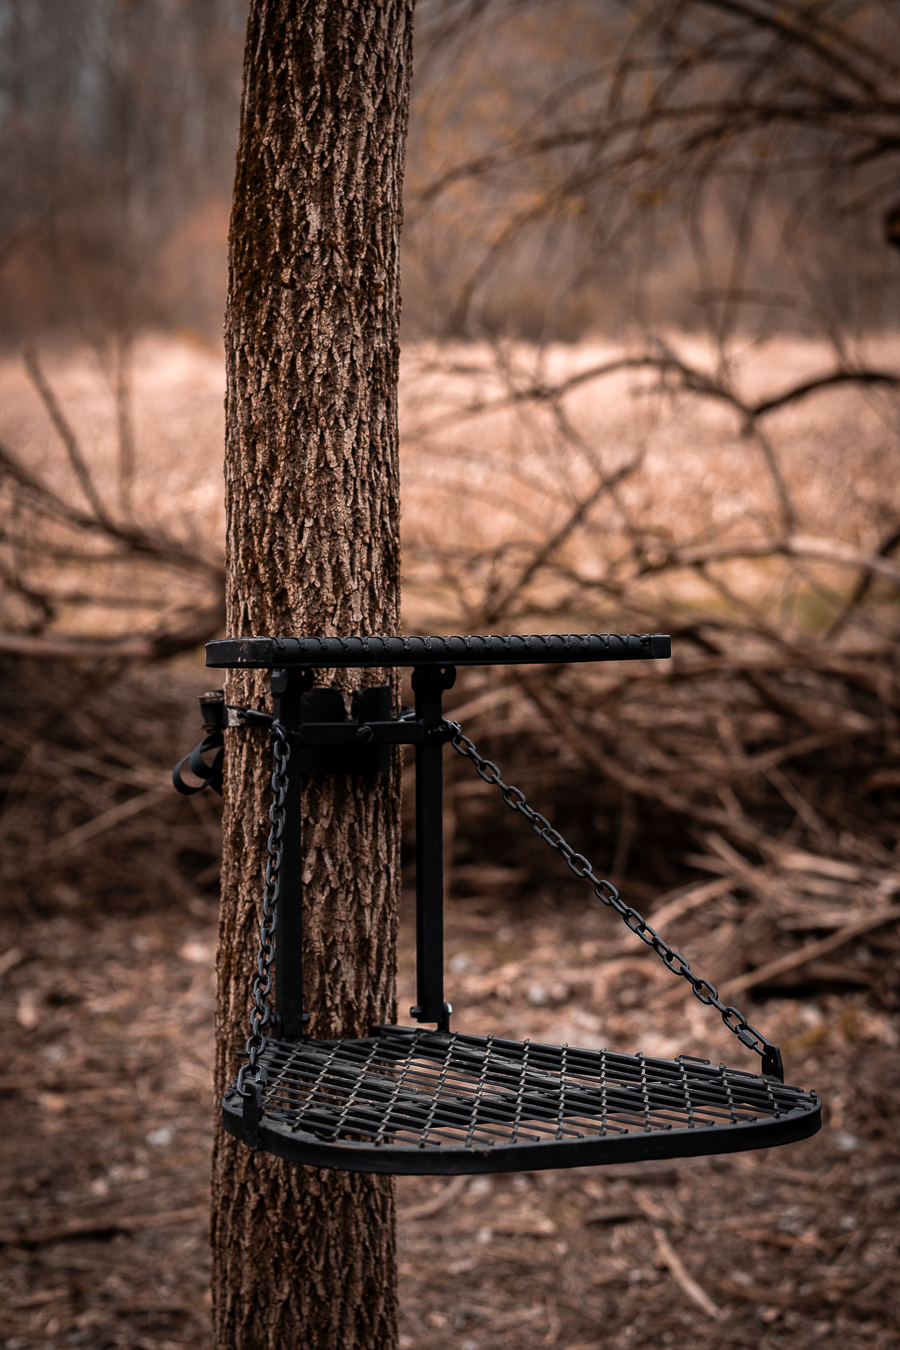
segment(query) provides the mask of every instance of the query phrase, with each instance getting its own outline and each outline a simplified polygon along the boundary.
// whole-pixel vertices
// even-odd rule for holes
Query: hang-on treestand
[[[224,1128],[253,1148],[306,1164],[364,1172],[450,1174],[538,1169],[739,1151],[801,1140],[820,1128],[820,1103],[813,1093],[784,1085],[780,1052],[704,980],[561,837],[442,714],[442,692],[453,685],[457,666],[657,659],[671,655],[666,635],[595,635],[458,637],[244,638],[211,642],[207,649],[210,668],[270,668],[274,715],[225,705],[221,692],[201,698],[209,736],[186,760],[213,787],[221,779],[221,753],[207,766],[201,753],[219,748],[225,726],[267,726],[275,744],[272,819],[250,1039],[236,1080],[223,1097]],[[674,972],[688,979],[700,1001],[714,1006],[741,1042],[762,1057],[760,1074],[682,1055],[674,1060],[453,1033],[443,992],[442,748],[449,741],[565,861]],[[304,1036],[300,811],[300,776],[304,773],[376,774],[389,768],[390,745],[416,746],[417,1003],[409,1012],[420,1026],[379,1026],[363,1039],[323,1040]],[[411,667],[416,708],[392,717],[389,686],[370,687],[354,693],[349,720],[340,691],[314,687],[316,670],[341,667]],[[267,1005],[276,963],[275,1012]],[[179,774],[183,760],[174,773],[176,787],[189,793]]]

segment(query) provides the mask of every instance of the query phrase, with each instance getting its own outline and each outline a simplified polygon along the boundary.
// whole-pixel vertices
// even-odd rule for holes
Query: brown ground
[[[489,1347],[753,1347],[830,1350],[897,1345],[900,1311],[896,1285],[898,1162],[897,1019],[868,1006],[861,995],[819,994],[814,998],[778,998],[755,1010],[759,1022],[787,1048],[788,1080],[816,1087],[826,1102],[827,1124],[819,1137],[784,1149],[727,1158],[455,1180],[400,1179],[401,1347],[417,1350],[480,1350]],[[3,1171],[0,1266],[1,1347],[19,1350],[82,1345],[146,1350],[209,1345],[206,1234],[207,1172],[212,1116],[209,1087],[212,1042],[214,914],[164,911],[129,917],[68,912],[35,927],[18,917],[6,932],[1,1028],[7,1045],[1,1081]],[[655,1032],[645,1008],[595,1008],[570,972],[622,941],[608,915],[573,902],[538,898],[516,908],[498,897],[453,900],[448,918],[449,993],[469,991],[457,1025],[651,1050],[668,1040],[695,1054],[704,1047],[743,1065],[746,1052],[730,1046],[705,1014],[670,1004]],[[407,923],[401,967],[401,1009],[409,1000],[412,953]],[[510,974],[505,984],[489,974],[503,965]]]

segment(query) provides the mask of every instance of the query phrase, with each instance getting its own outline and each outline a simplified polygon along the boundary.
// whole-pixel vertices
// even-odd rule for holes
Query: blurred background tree
[[[411,335],[502,333],[545,339],[624,333],[645,324],[711,325],[722,336],[739,320],[765,332],[824,330],[846,344],[846,330],[896,322],[899,271],[885,244],[885,216],[900,198],[895,6],[863,0],[818,0],[785,8],[767,0],[659,0],[627,5],[601,0],[421,0],[419,14],[416,97],[407,194],[406,323]],[[195,330],[218,340],[224,301],[224,251],[235,150],[244,0],[114,5],[110,0],[4,0],[0,10],[0,268],[2,336],[13,344],[38,331],[120,340],[148,325]]]
[[[885,246],[885,215],[900,195],[897,78],[898,15],[892,4],[818,2],[783,6],[764,0],[654,0],[649,3],[474,3],[442,5],[425,29],[408,198],[416,229],[408,232],[407,292],[413,275],[431,297],[430,325],[424,309],[418,321],[435,332],[470,332],[485,328],[545,338],[628,332],[648,325],[709,326],[722,341],[737,323],[757,333],[820,330],[845,347],[848,331],[897,322],[898,268]]]
[[[246,11],[244,0],[202,0],[186,5],[157,0],[135,5],[85,0],[60,5],[53,0],[5,0],[0,9],[0,91],[0,265],[2,269],[2,337],[11,344],[47,331],[80,340],[125,341],[146,326],[193,327],[218,336],[224,309],[224,259],[237,130],[241,58]]]

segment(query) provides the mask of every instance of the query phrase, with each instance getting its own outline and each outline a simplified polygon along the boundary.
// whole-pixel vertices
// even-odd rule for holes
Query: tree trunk
[[[399,631],[398,252],[414,0],[251,0],[231,240],[227,332],[226,458],[228,631],[231,635],[395,633]],[[396,1271],[392,1179],[299,1167],[248,1149],[218,1129],[213,1159],[213,1315],[216,1350],[353,1350],[396,1346]],[[305,1002],[312,1036],[365,1035],[373,1023],[395,1020],[395,954],[399,880],[399,761],[376,781],[321,776],[307,779],[303,794]],[[272,754],[257,732],[228,732],[223,884],[218,963],[217,1095],[227,1086],[248,1033],[250,987],[257,945]],[[229,702],[267,700],[267,680],[237,672],[228,683]],[[378,671],[363,674],[366,683],[388,682]],[[332,682],[349,689],[352,675]]]

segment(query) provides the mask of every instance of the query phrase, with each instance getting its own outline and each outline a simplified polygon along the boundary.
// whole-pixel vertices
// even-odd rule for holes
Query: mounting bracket
[[[443,1000],[443,836],[442,813],[442,693],[455,683],[454,667],[416,669],[413,676],[415,710],[404,710],[398,718],[391,715],[391,686],[381,685],[357,689],[351,696],[351,718],[347,718],[343,692],[338,689],[314,686],[314,670],[290,667],[272,670],[273,714],[293,736],[292,759],[298,758],[300,772],[289,773],[285,812],[288,824],[283,839],[276,938],[275,1035],[286,1038],[301,1036],[310,1015],[303,1011],[302,949],[303,857],[301,820],[302,777],[311,774],[359,774],[369,779],[390,769],[391,745],[413,744],[416,752],[417,1002],[410,1014],[420,1022],[434,1022],[439,1030],[448,1031],[451,1006]]]

